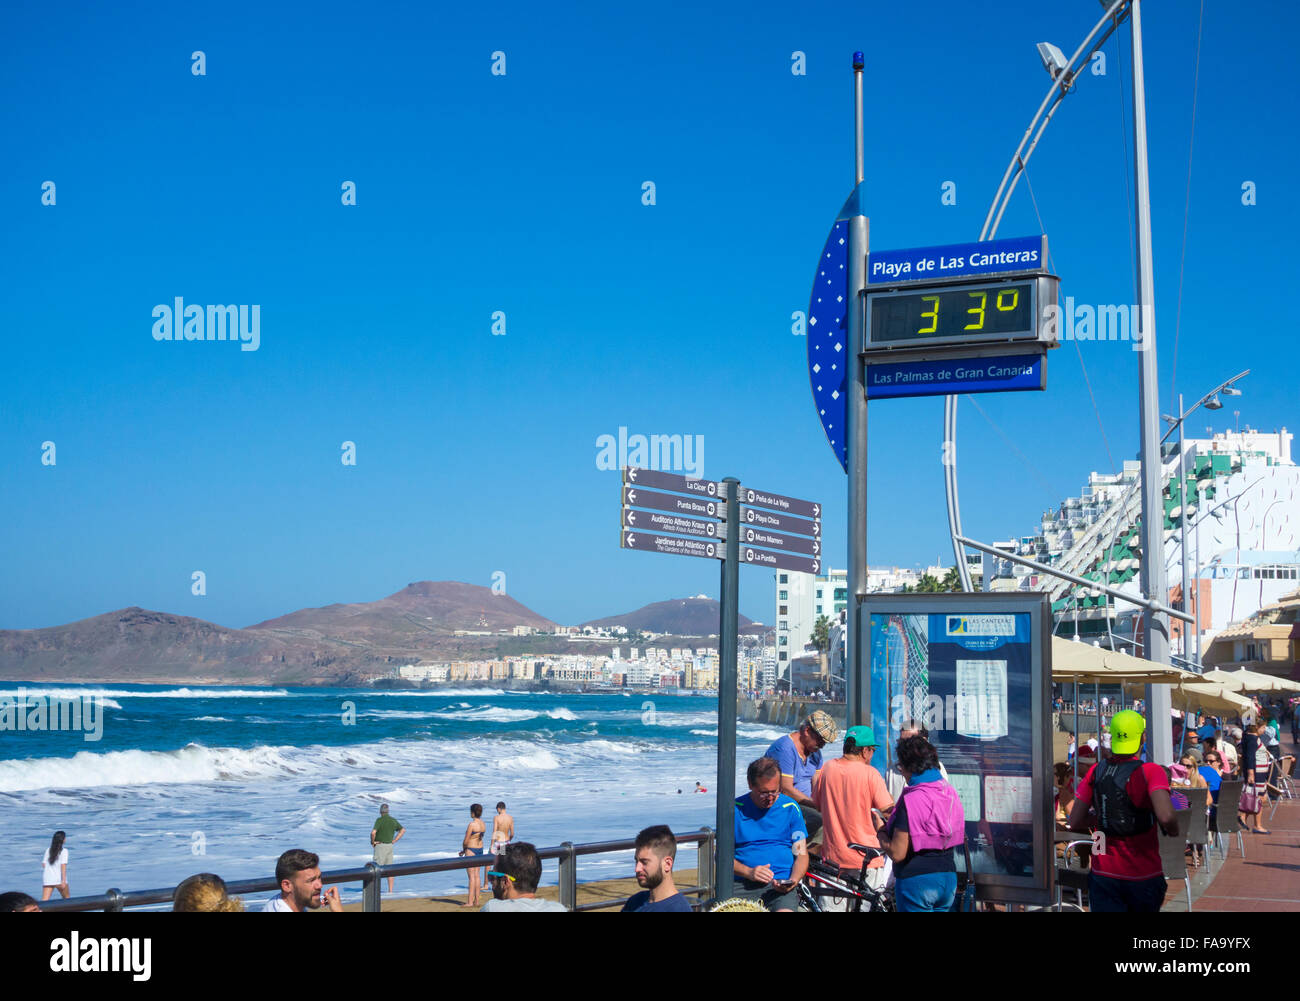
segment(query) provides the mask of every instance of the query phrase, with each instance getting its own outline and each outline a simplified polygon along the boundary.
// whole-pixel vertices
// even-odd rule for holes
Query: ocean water
[[[482,803],[487,824],[500,799],[515,817],[517,838],[543,846],[626,838],[655,822],[683,832],[714,825],[717,721],[716,700],[701,696],[529,693],[501,688],[451,688],[421,692],[351,689],[104,685],[3,685],[0,700],[23,690],[30,696],[96,696],[103,707],[102,739],[87,742],[83,731],[0,731],[0,887],[40,894],[40,858],[56,828],[66,830],[72,895],[169,886],[198,871],[213,871],[230,880],[272,875],[277,855],[293,846],[315,851],[326,870],[362,865],[372,857],[367,835],[383,801],[408,831],[396,849],[397,861],[456,857],[473,802]],[[741,722],[737,739],[738,788],[743,788],[743,768],[785,731]],[[398,897],[464,891],[466,876],[455,872],[398,879]],[[580,860],[580,880],[632,875],[631,852]],[[678,864],[693,869],[696,852],[686,849]],[[345,900],[358,898],[361,884],[342,887]],[[556,882],[554,863],[546,863],[544,883]],[[697,780],[711,790],[708,796],[693,794]]]

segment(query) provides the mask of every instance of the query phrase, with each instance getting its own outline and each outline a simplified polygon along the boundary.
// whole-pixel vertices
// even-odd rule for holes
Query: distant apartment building
[[[658,675],[659,669],[657,660],[642,659],[634,661],[628,661],[625,666],[626,684],[633,687],[646,687],[652,684],[652,678]]]
[[[1182,538],[1185,523],[1190,598],[1188,610],[1199,614],[1203,648],[1219,633],[1245,621],[1295,589],[1300,580],[1300,469],[1291,458],[1292,435],[1284,429],[1266,434],[1249,428],[1184,441],[1185,457],[1170,451],[1162,458],[1164,553],[1169,589],[1165,600],[1181,600]],[[1132,603],[1086,589],[993,555],[984,561],[986,590],[1042,590],[1052,597],[1058,632],[1128,649],[1140,640],[1140,462],[1127,461],[1118,473],[1091,473],[1082,492],[1043,514],[1037,533],[995,544],[997,548],[1134,594]],[[1171,622],[1172,653],[1187,660],[1195,649],[1195,631]]]
[[[1252,616],[1219,632],[1204,652],[1203,658],[1206,666],[1227,670],[1242,668],[1291,680],[1300,680],[1300,590],[1293,590],[1278,601],[1265,606]]]
[[[826,575],[816,576],[807,573],[779,571],[776,575],[776,641],[773,685],[777,677],[789,679],[789,664],[809,647],[815,623],[822,616],[833,621],[848,605],[847,571],[831,568]],[[893,592],[920,583],[921,572],[897,567],[875,567],[868,569],[868,591],[873,592]],[[930,568],[926,572],[943,575],[943,568]]]
[[[406,680],[416,681],[445,682],[449,680],[450,672],[450,666],[442,663],[421,663],[404,665],[398,668],[398,676]]]

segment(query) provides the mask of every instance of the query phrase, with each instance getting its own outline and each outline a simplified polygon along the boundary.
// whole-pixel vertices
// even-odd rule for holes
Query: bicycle
[[[855,914],[863,910],[875,912],[891,912],[895,910],[892,893],[887,890],[878,890],[869,884],[867,875],[870,864],[874,859],[884,857],[882,849],[851,843],[848,847],[864,855],[861,869],[857,876],[842,874],[839,867],[819,860],[813,860],[797,888],[801,906],[814,913],[821,913],[827,910],[818,897],[829,895],[849,898],[848,911]]]

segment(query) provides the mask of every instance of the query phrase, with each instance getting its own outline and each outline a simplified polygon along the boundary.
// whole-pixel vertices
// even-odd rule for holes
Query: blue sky
[[[1033,45],[1047,39],[1072,52],[1100,12],[1099,5],[1007,2],[1000,18],[973,4],[716,4],[709,9],[497,4],[479,11],[416,4],[26,5],[14,10],[1,44],[0,315],[0,628],[43,628],[133,604],[241,627],[303,606],[376,599],[421,578],[489,585],[500,570],[510,595],[547,617],[569,624],[719,587],[714,563],[618,549],[618,474],[596,468],[598,436],[618,433],[702,435],[705,474],[823,502],[830,562],[844,565],[845,479],[818,424],[791,312],[805,309],[820,246],[852,182],[851,51],[866,51],[868,209],[875,248],[972,241],[1007,162],[1048,84]],[[1144,15],[1162,409],[1174,387],[1192,398],[1246,367],[1245,397],[1188,427],[1276,426],[1297,424],[1289,317],[1296,147],[1288,81],[1299,17],[1293,5],[1262,5],[1246,20],[1218,3],[1205,9],[1176,372],[1174,356],[1199,5],[1150,3]],[[983,396],[961,405],[959,453],[964,527],[978,539],[1029,534],[1042,512],[1137,452],[1137,354],[1124,343],[1081,343],[1051,353],[1047,392]],[[1084,75],[1035,155],[1028,174],[1063,290],[1081,303],[1132,303],[1128,27],[1106,45],[1106,75]],[[942,485],[941,398],[876,402],[870,409],[869,562],[910,566],[950,560]],[[261,346],[154,341],[152,309],[180,296],[189,304],[259,304]],[[771,571],[743,569],[741,611],[773,620]],[[1006,237],[1041,231],[1023,182],[999,232]],[[191,595],[192,571],[206,573],[207,595]],[[341,205],[342,182],[356,182],[356,206]],[[342,442],[356,442],[356,466],[340,463]],[[957,205],[940,204],[944,181],[956,182]],[[56,182],[56,205],[41,205],[43,181]],[[192,51],[205,52],[206,76],[191,74]],[[57,465],[42,465],[42,442],[55,442]],[[493,51],[506,53],[506,75],[491,74]],[[806,53],[806,76],[791,74],[794,51]],[[655,182],[656,205],[642,205],[642,182]],[[1242,205],[1243,182],[1255,182],[1257,205]],[[506,313],[506,336],[490,332],[496,310]]]

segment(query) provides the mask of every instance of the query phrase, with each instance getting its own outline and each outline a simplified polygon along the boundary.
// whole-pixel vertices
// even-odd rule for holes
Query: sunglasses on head
[[[489,870],[488,875],[489,877],[498,878],[503,878],[507,879],[513,883],[516,882],[516,877],[508,874],[493,870]]]

